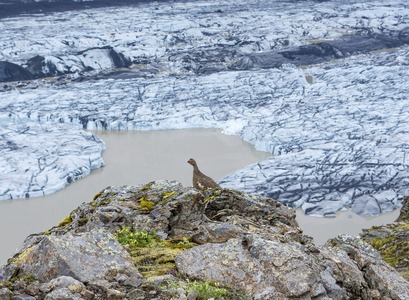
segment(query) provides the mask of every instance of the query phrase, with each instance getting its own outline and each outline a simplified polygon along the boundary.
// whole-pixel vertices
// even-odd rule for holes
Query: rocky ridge
[[[0,270],[0,299],[240,299],[409,299],[409,284],[398,272],[383,261],[377,251],[363,240],[342,235],[330,240],[323,246],[315,246],[311,238],[303,234],[295,219],[295,212],[272,199],[228,189],[199,191],[193,188],[184,188],[180,183],[173,181],[157,181],[144,185],[116,187],[109,187],[97,194],[92,202],[82,204],[57,226],[45,232],[29,236],[22,247]]]
[[[31,58],[25,63],[25,67],[10,62],[0,61],[0,82],[17,81],[28,80],[49,77],[57,77],[65,75],[66,79],[71,77],[78,78],[80,73],[84,75],[88,73],[94,75],[93,73],[111,69],[129,67],[132,62],[122,54],[117,52],[109,46],[91,48],[68,55],[56,56],[49,55],[47,56],[37,55]]]

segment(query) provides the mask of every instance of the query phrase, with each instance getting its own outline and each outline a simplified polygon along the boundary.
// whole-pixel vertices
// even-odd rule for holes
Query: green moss
[[[72,219],[70,214],[69,216],[68,216],[61,221],[57,226],[60,227],[62,227],[72,223]]]
[[[409,230],[409,222],[405,222],[405,223],[397,225],[394,229],[397,230]]]
[[[381,238],[376,238],[368,241],[380,254],[385,262],[386,262],[397,270],[404,278],[409,279],[409,243],[408,238],[409,226],[409,222],[399,222],[386,225],[378,228],[373,227],[369,230],[375,230],[384,228],[388,230],[388,236]]]
[[[96,194],[93,198],[94,201],[102,195],[102,192],[100,192]]]
[[[152,186],[154,183],[155,182],[151,182],[147,184],[140,189],[140,191],[145,191],[150,190]]]
[[[144,197],[139,198],[140,210],[149,211],[155,206],[155,202],[149,200]]]
[[[175,289],[182,287],[186,291],[195,291],[197,295],[197,299],[202,300],[212,299],[219,300],[246,300],[251,299],[245,293],[223,286],[218,283],[211,282],[198,280],[191,281],[187,280],[186,282],[176,281],[171,282],[166,286]]]
[[[165,199],[173,197],[177,192],[175,191],[171,192],[164,192],[162,193],[162,197]]]
[[[213,298],[217,300],[220,299],[224,299],[228,297],[229,295],[229,291],[225,288],[221,287],[216,283],[212,283],[200,281],[191,281],[193,282],[188,281],[186,290],[194,290],[197,294],[197,298],[200,300],[206,300],[210,298]]]
[[[373,239],[370,243],[375,249],[379,251],[386,246],[390,245],[391,243],[395,241],[395,237],[393,236],[388,236],[390,237],[382,238],[377,238]]]
[[[94,207],[98,206],[97,205],[97,203],[96,202],[92,202],[90,205]]]
[[[204,201],[206,203],[207,203],[214,200],[215,198],[215,196],[213,195],[210,196],[205,198]]]
[[[144,230],[133,230],[129,227],[123,227],[115,233],[115,236],[119,243],[123,245],[127,245],[133,248],[136,247],[144,247],[155,244],[159,241],[158,236],[154,233],[150,233]]]
[[[407,260],[409,256],[409,241],[397,241],[396,236],[389,236],[385,238],[379,238],[373,239],[370,243],[381,255],[384,260],[390,265],[395,268],[399,268],[399,265]]]
[[[142,230],[133,230],[129,227],[124,227],[117,231],[115,235],[118,241],[123,245],[127,245],[127,249],[135,265],[143,276],[148,277],[168,274],[176,270],[175,262],[174,260],[177,255],[187,249],[197,245],[186,239],[176,242],[165,240],[160,240],[156,233],[152,233]]]
[[[177,192],[175,191],[171,192],[163,192],[162,195],[162,199],[161,204],[166,204],[168,200],[169,199],[173,197],[173,196],[177,194]]]
[[[44,231],[43,234],[45,235],[49,235],[52,233],[48,230],[46,231]]]
[[[221,189],[217,189],[216,191],[215,189],[213,194],[216,195],[220,195],[222,191]]]
[[[167,247],[175,249],[181,249],[186,250],[193,247],[197,245],[196,243],[190,241],[188,238],[184,237],[182,241],[176,242],[162,241],[167,243]]]
[[[35,276],[28,274],[23,274],[11,278],[10,280],[12,283],[16,281],[21,280],[27,283],[31,283],[37,280],[35,277]]]
[[[12,282],[5,280],[0,280],[0,289],[2,288],[6,288],[11,289],[12,285]]]
[[[113,200],[108,198],[106,199],[101,200],[99,204],[100,206],[103,205],[107,205],[111,203],[112,201]]]
[[[151,247],[135,247],[129,252],[135,265],[143,276],[146,277],[158,276],[168,274],[176,270],[176,268],[174,260],[177,254],[183,251],[176,249],[171,249],[164,247],[160,244],[156,245]]]
[[[15,283],[17,281],[24,281],[26,285],[32,283],[37,280],[33,275],[27,274],[22,274],[20,275],[14,276],[9,280],[0,280],[0,289],[3,288],[7,288],[11,290],[12,292],[13,288],[13,283]]]
[[[398,267],[398,264],[403,261],[409,257],[409,242],[405,241],[406,242],[401,242],[397,243],[394,245],[389,247],[382,251],[380,251],[380,253],[383,259],[390,265],[394,267]]]

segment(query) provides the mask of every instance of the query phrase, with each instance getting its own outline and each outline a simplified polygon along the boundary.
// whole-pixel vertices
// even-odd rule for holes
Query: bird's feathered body
[[[199,169],[195,160],[193,159],[189,159],[188,163],[192,165],[193,167],[193,186],[196,188],[200,190],[205,190],[211,188],[211,189],[218,188],[216,189],[221,189],[221,188],[213,179],[202,173]]]

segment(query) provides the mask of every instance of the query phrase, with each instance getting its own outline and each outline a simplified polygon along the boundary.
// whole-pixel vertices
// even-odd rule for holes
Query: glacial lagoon
[[[48,196],[0,201],[0,264],[4,263],[15,251],[29,234],[45,231],[56,225],[81,203],[92,201],[93,196],[101,190],[110,185],[131,185],[142,184],[161,179],[176,180],[180,182],[185,186],[191,186],[192,168],[186,162],[191,157],[195,158],[203,172],[217,180],[236,170],[265,159],[272,155],[267,152],[257,151],[248,143],[236,136],[222,134],[218,129],[189,129],[187,130],[141,131],[104,131],[94,132],[106,143],[106,149],[103,154],[105,167],[92,171],[91,175],[73,183],[61,190]],[[329,238],[341,233],[346,233],[356,236],[362,228],[393,222],[399,214],[398,210],[375,217],[365,218],[348,211],[338,213],[337,218],[320,218],[305,216],[301,209],[297,209],[297,220],[305,233],[312,236],[317,243],[322,244]]]

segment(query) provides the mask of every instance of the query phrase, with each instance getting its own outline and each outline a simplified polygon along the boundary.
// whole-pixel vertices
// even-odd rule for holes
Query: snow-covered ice
[[[2,175],[0,181],[0,198],[7,199],[41,196],[63,188],[70,183],[89,174],[92,169],[101,168],[104,164],[101,154],[105,146],[101,140],[90,133],[67,126],[56,124],[52,126],[38,122],[29,121],[21,119],[11,123],[7,123],[0,119],[1,129],[0,149],[1,153],[0,168]]]
[[[113,64],[103,56],[97,70],[108,69],[104,76],[86,77],[79,81],[61,80],[39,80],[26,84],[6,83],[0,95],[0,136],[1,171],[0,198],[33,196],[56,190],[101,165],[102,142],[82,129],[132,130],[136,129],[149,130],[204,127],[222,128],[225,133],[239,135],[258,149],[271,152],[272,158],[229,174],[220,182],[224,186],[270,196],[292,207],[302,207],[308,215],[330,216],[340,209],[350,208],[360,215],[375,215],[399,207],[402,196],[409,193],[409,168],[407,158],[409,151],[408,97],[409,93],[409,49],[407,43],[409,7],[399,1],[317,1],[266,1],[223,0],[212,3],[206,1],[151,3],[7,18],[0,23],[0,59],[24,66],[30,58],[40,54],[52,62],[54,58],[68,58],[90,48],[110,46],[134,63],[131,68],[119,73],[109,73]],[[85,65],[95,63],[95,58],[81,57]],[[320,50],[322,57],[311,51]],[[308,48],[309,53],[298,53]]]

